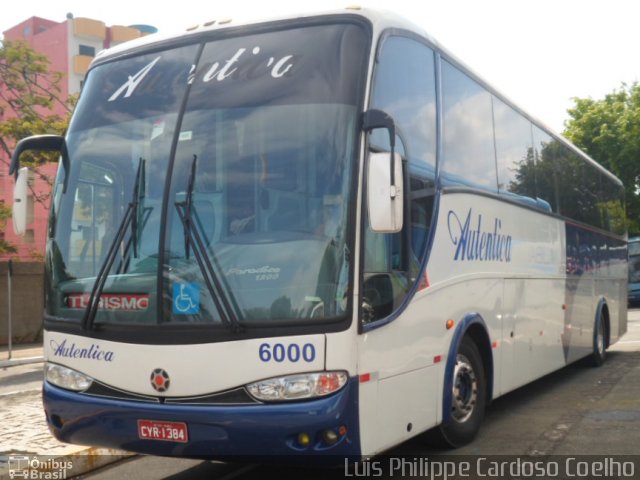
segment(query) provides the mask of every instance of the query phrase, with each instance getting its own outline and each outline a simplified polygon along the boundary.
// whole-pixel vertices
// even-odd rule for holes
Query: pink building
[[[107,27],[104,22],[86,18],[74,18],[70,14],[64,22],[57,22],[37,17],[32,17],[17,25],[3,32],[5,40],[22,40],[38,52],[46,55],[50,61],[50,71],[63,73],[61,85],[63,99],[80,91],[86,72],[93,57],[101,50],[155,31],[154,27],[140,26],[133,27],[119,26]],[[18,247],[18,253],[4,256],[0,255],[0,261],[4,258],[34,259],[43,256],[46,239],[46,229],[48,214],[48,200],[45,205],[35,201],[30,223],[23,238],[15,235],[10,221],[0,232],[0,238]],[[10,207],[13,197],[13,177],[8,175],[8,159],[4,158],[0,166],[0,202]],[[50,190],[49,184],[44,180],[33,178],[33,187],[37,195],[47,195]],[[47,164],[39,170],[53,180],[57,168],[57,164]],[[64,115],[64,109],[60,106],[53,113]]]

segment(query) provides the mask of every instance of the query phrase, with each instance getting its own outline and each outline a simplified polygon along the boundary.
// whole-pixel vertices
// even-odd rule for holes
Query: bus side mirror
[[[369,220],[372,231],[379,233],[396,233],[402,230],[403,224],[403,187],[402,160],[400,154],[384,152],[382,153],[371,153],[368,160],[367,183],[368,207]],[[394,170],[395,184],[392,184],[391,164]],[[394,155],[390,162],[390,155]]]
[[[400,155],[395,153],[395,139],[396,135],[395,122],[388,114],[380,110],[373,109],[364,113],[362,119],[362,130],[369,132],[375,129],[387,129],[389,136],[390,152],[380,152],[370,153],[367,164],[367,187],[369,220],[372,231],[379,233],[396,233],[402,230],[403,224],[403,182],[402,161]]]
[[[14,189],[12,213],[13,227],[15,234],[21,236],[26,232],[26,226],[30,222],[29,214],[34,210],[32,205],[33,199],[28,194],[29,169],[26,167],[22,167],[16,173],[16,180]]]

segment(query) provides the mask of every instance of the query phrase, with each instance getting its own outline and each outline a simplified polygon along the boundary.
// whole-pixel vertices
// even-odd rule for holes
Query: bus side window
[[[434,55],[432,50],[424,44],[409,38],[392,36],[386,38],[380,50],[380,58],[375,74],[371,107],[382,110],[393,118],[397,131],[396,150],[404,159],[405,193],[407,197],[403,230],[395,234],[373,233],[366,222],[364,236],[363,312],[365,321],[373,321],[389,316],[401,305],[416,279],[426,254],[427,242],[433,207],[433,197],[435,192],[436,108]],[[371,151],[390,151],[390,146],[387,132],[373,130],[369,138]]]
[[[109,243],[114,232],[113,217],[115,213],[116,193],[113,185],[117,178],[115,173],[99,167],[83,164],[80,170],[80,178],[76,192],[72,219],[69,252],[69,261],[76,269],[82,269],[83,274],[88,276],[96,274],[106,253],[105,249]]]
[[[442,180],[444,185],[461,185],[497,193],[498,189],[494,143],[492,100],[491,94],[481,85],[447,61],[442,61],[443,124],[443,145]]]

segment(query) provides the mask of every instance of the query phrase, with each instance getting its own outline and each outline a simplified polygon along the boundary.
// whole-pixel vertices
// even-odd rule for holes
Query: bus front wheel
[[[451,408],[449,419],[432,431],[429,440],[439,446],[447,448],[456,448],[471,442],[477,434],[483,419],[486,403],[486,377],[482,359],[477,346],[470,337],[464,337],[457,351],[451,387]]]

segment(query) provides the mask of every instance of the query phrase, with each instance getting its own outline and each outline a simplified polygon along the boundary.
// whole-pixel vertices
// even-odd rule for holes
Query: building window
[[[25,243],[34,243],[35,241],[35,234],[33,229],[27,229],[25,232],[24,239]]]
[[[81,55],[93,57],[95,56],[95,47],[83,45],[79,45],[79,54]]]

